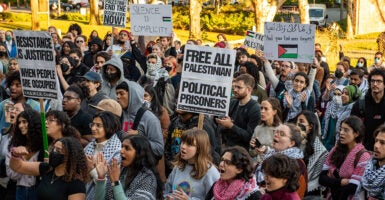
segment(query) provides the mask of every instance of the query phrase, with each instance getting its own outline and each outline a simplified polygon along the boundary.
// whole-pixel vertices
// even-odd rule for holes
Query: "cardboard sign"
[[[192,45],[187,44],[185,50],[182,75],[182,79],[180,84],[179,97],[177,103],[177,109],[195,113],[200,113],[219,116],[227,115],[229,109],[235,59],[236,57],[236,52],[230,49],[216,48]]]
[[[171,36],[172,32],[172,9],[171,5],[157,5],[135,4],[130,4],[130,22],[131,26],[130,30],[134,35],[153,36]]]
[[[18,53],[17,57],[20,68],[21,82],[24,96],[34,98],[43,98],[58,99],[58,85],[56,73],[54,47],[51,36],[48,32],[20,31],[15,30],[14,35]]]
[[[246,36],[244,41],[244,45],[255,50],[259,50],[264,51],[264,35],[249,30],[246,32]]]
[[[290,61],[306,63],[313,63],[314,53],[315,31],[317,27],[313,24],[284,23],[270,22],[265,22],[265,33],[264,48],[265,46],[264,54],[267,59],[273,60]]]
[[[104,0],[104,10],[103,21],[103,25],[109,26],[120,27],[126,27],[126,16],[128,0]]]

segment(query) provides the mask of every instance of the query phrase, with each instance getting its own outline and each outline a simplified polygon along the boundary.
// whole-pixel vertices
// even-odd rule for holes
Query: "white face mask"
[[[144,100],[144,103],[147,108],[150,108],[151,106],[151,102],[150,102],[146,100]]]
[[[342,100],[341,96],[339,96],[335,95],[334,97],[333,95],[333,102],[337,105],[342,105]]]
[[[326,62],[326,57],[321,57],[321,61]]]

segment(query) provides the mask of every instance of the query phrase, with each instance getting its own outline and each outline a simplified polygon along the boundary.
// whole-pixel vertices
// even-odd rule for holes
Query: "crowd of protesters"
[[[205,116],[201,122],[198,114],[176,109],[185,45],[173,37],[160,37],[143,45],[138,43],[138,38],[125,29],[102,36],[95,30],[87,37],[78,24],[72,24],[64,35],[60,35],[55,27],[48,27],[54,46],[57,76],[60,84],[60,100],[45,100],[46,122],[42,124],[39,114],[41,108],[36,100],[23,96],[16,46],[12,31],[0,30],[0,134],[0,198],[9,200],[62,199],[74,200],[89,199],[130,199],[207,200],[260,199],[267,200],[290,199],[385,199],[385,59],[380,51],[374,55],[374,63],[367,63],[367,59],[361,56],[355,64],[341,51],[335,72],[331,73],[320,44],[316,43],[313,63],[268,60],[261,54],[250,54],[245,47],[237,47],[230,105],[227,116]],[[219,34],[215,48],[231,48],[224,34]],[[49,152],[43,150],[42,126],[45,126],[49,141]],[[185,44],[202,46],[202,41],[189,39]],[[199,123],[203,124],[202,130],[196,128]],[[44,153],[49,153],[49,159],[44,159]]]

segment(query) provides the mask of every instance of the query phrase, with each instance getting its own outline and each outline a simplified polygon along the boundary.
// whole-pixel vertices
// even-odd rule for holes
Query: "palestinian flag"
[[[171,22],[171,17],[163,17],[163,22]]]
[[[298,45],[296,44],[280,44],[282,45],[278,45],[278,57],[281,58],[298,58]]]
[[[249,37],[254,38],[255,36],[255,32],[251,31],[247,31],[246,36]]]

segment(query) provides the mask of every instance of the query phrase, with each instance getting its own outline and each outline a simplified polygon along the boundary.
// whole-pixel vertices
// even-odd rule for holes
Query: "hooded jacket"
[[[98,45],[98,51],[94,53],[93,54],[90,50],[88,51],[87,51],[83,58],[83,63],[89,67],[90,68],[94,66],[94,55],[98,52],[102,50],[103,41],[99,38],[93,38],[88,44],[90,49],[90,47],[94,44]]]
[[[137,128],[139,136],[140,135],[146,136],[149,140],[152,149],[155,156],[159,158],[163,155],[164,147],[162,131],[159,119],[150,111],[146,111],[141,118]],[[125,80],[128,86],[129,100],[127,108],[123,110],[122,116],[123,124],[126,122],[132,126],[139,108],[143,106],[144,98],[144,89],[140,85],[135,82]]]
[[[126,79],[124,77],[123,64],[120,58],[113,56],[112,58],[105,63],[102,67],[102,79],[103,79],[101,91],[112,99],[116,100],[117,99],[116,92],[116,86],[118,85]],[[120,74],[120,79],[113,85],[105,78],[107,65],[111,65],[117,68],[118,72],[119,76]]]

